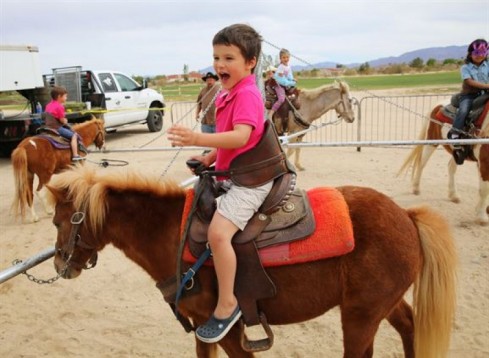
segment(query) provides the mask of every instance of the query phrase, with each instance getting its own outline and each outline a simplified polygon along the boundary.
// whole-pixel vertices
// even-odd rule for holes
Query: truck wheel
[[[154,105],[150,107],[150,110],[147,117],[147,125],[150,132],[156,132],[161,131],[161,130],[163,126],[163,111],[161,110],[156,110],[160,108]]]

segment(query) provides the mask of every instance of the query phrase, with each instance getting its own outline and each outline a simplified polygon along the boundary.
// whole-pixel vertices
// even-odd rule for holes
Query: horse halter
[[[94,139],[94,143],[95,143],[98,149],[100,149],[105,145],[104,130],[105,129],[98,129]],[[97,145],[97,141],[100,136],[102,139],[102,144],[100,145],[101,146]]]
[[[341,119],[345,117],[345,118],[349,118],[344,114],[348,112],[348,107],[346,103],[347,99],[351,107],[353,100],[351,97],[343,96],[343,91],[340,87],[340,89],[338,89],[340,93],[340,100],[336,106],[335,105],[335,110],[337,114],[337,117]],[[339,107],[341,106],[343,110],[341,112],[339,108]]]
[[[72,216],[70,220],[72,227],[70,232],[70,236],[65,251],[62,247],[58,247],[58,243],[56,243],[55,247],[57,254],[58,252],[65,263],[65,266],[62,271],[63,275],[69,267],[72,267],[79,270],[86,269],[90,269],[96,266],[98,256],[96,247],[88,244],[83,241],[79,233],[79,229],[85,218],[85,212],[75,212]],[[88,261],[82,264],[81,264],[72,260],[76,245],[77,246],[83,249],[91,250],[93,251]]]

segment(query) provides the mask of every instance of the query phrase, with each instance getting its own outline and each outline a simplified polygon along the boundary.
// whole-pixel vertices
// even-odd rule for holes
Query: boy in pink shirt
[[[63,105],[67,99],[67,91],[64,87],[56,86],[51,91],[51,96],[52,100],[46,105],[45,111],[48,115],[46,117],[46,127],[56,130],[60,136],[70,140],[70,142],[72,153],[72,161],[80,161],[86,159],[78,155],[78,149],[77,134],[68,127],[68,121],[65,117],[65,110]]]
[[[231,162],[237,156],[254,148],[264,133],[264,103],[253,74],[261,51],[261,36],[250,26],[242,24],[234,24],[223,29],[214,36],[213,45],[214,68],[221,81],[222,90],[216,100],[216,133],[199,133],[178,125],[172,127],[168,130],[169,138],[173,146],[200,146],[216,148],[204,156],[193,156],[207,167],[214,163],[217,171],[228,170]],[[223,185],[228,191],[217,199],[217,208],[209,226],[208,241],[211,249],[218,282],[218,303],[211,318],[203,325],[197,328],[196,335],[200,340],[209,343],[215,343],[222,339],[242,315],[237,299],[234,294],[234,283],[237,265],[236,256],[231,241],[235,233],[244,228],[249,220],[258,210],[272,188],[273,180],[257,187],[251,188],[237,185],[225,177],[218,177],[217,180],[225,181]]]

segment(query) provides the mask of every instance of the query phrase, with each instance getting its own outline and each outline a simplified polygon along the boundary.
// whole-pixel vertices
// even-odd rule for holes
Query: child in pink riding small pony
[[[47,113],[45,125],[49,128],[56,130],[60,136],[70,140],[70,144],[72,152],[72,162],[81,161],[85,159],[78,154],[78,137],[76,133],[69,128],[67,118],[65,118],[65,109],[63,105],[67,99],[67,91],[64,87],[56,86],[51,91],[51,96],[52,100],[46,106],[45,113]]]
[[[279,86],[274,86],[277,96],[277,101],[273,104],[271,109],[268,115],[271,120],[274,114],[280,107],[284,103],[286,94],[285,91],[285,87],[296,87],[296,82],[294,78],[292,69],[289,64],[290,56],[290,52],[286,49],[281,49],[279,53],[280,63],[273,77]]]
[[[168,138],[174,146],[200,146],[217,148],[204,155],[191,157],[209,167],[215,162],[216,171],[228,171],[234,158],[255,148],[264,134],[265,126],[263,100],[253,74],[261,51],[261,36],[250,26],[242,24],[235,24],[221,30],[214,36],[213,45],[214,69],[221,82],[222,90],[216,99],[216,133],[194,132],[190,129],[179,125],[172,126],[168,131]],[[207,234],[218,282],[218,302],[213,314],[207,322],[197,328],[196,335],[199,340],[208,343],[215,343],[222,339],[242,315],[234,290],[234,284],[237,267],[237,258],[231,243],[232,238],[239,230],[243,230],[249,220],[259,209],[272,187],[273,180],[252,188],[236,185],[230,179],[217,177],[228,190],[216,199],[217,208],[211,221]]]

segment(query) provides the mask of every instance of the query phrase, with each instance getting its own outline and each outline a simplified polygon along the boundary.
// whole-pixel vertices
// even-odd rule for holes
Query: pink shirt
[[[218,148],[215,166],[216,170],[228,170],[231,162],[237,156],[255,147],[263,135],[264,129],[264,103],[260,92],[255,81],[255,76],[252,74],[240,80],[230,91],[222,91],[215,101],[216,111],[216,132],[219,133],[233,130],[234,126],[238,124],[244,124],[249,125],[253,128],[248,141],[243,147],[231,149]],[[225,178],[217,178],[221,180]]]
[[[59,102],[55,100],[51,100],[51,102],[50,102],[46,105],[45,112],[49,113],[53,116],[58,120],[65,117],[65,110],[63,105]]]

